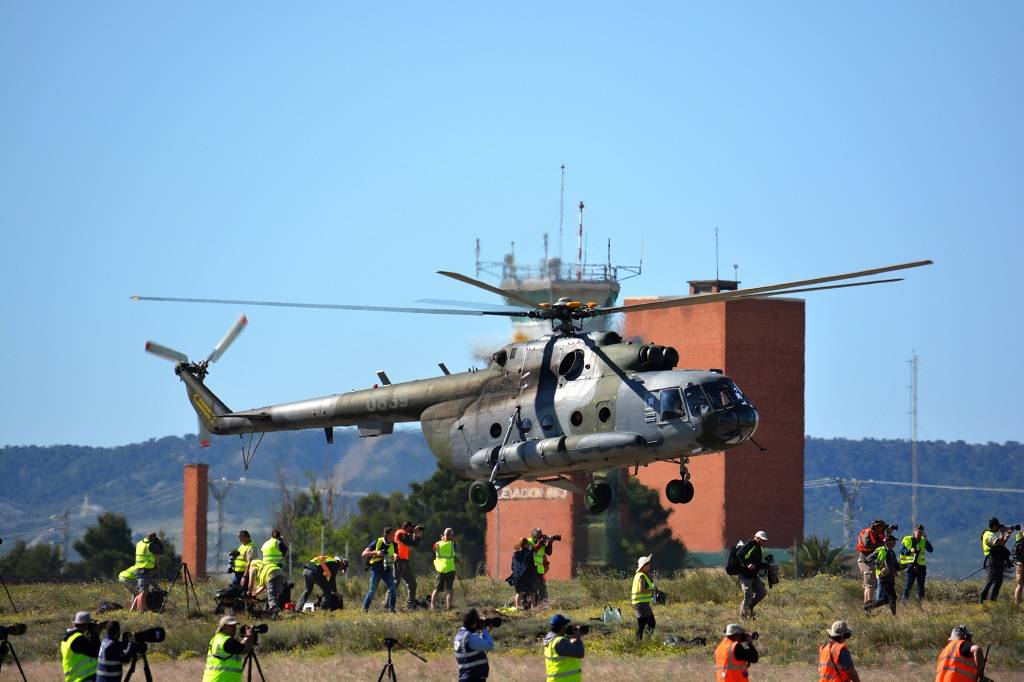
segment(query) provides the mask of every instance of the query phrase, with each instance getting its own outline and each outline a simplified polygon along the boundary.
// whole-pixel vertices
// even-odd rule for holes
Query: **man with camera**
[[[875,573],[875,567],[871,559],[875,551],[883,545],[886,532],[886,521],[876,518],[869,527],[863,529],[858,536],[856,549],[858,553],[857,565],[863,580],[864,597],[863,601],[865,605],[873,602],[876,598],[875,591],[877,587],[877,579]]]
[[[534,604],[539,604],[547,600],[548,596],[546,584],[546,575],[549,565],[547,557],[551,556],[554,542],[561,540],[561,535],[545,536],[540,528],[535,528],[530,534],[529,545],[533,553],[537,578],[537,592]]]
[[[396,547],[394,541],[394,529],[389,526],[384,528],[382,536],[369,544],[362,552],[362,557],[367,560],[366,570],[370,572],[370,586],[363,603],[363,610],[367,613],[380,581],[384,582],[388,590],[387,607],[390,612],[395,613],[396,593],[396,587],[392,571],[396,553]]]
[[[1021,531],[1021,526],[1004,526],[997,517],[989,519],[988,530],[982,533],[981,543],[984,559],[984,565],[987,569],[987,581],[980,594],[979,602],[983,603],[988,599],[996,601],[1003,581],[1005,568],[1010,559],[1010,553],[1005,544],[1014,530]]]
[[[1015,604],[1020,605],[1022,602],[1022,596],[1024,596],[1024,532],[1018,531],[1014,537],[1015,541],[1012,557],[1015,563],[1015,583],[1014,598]]]
[[[129,610],[143,612],[147,607],[145,596],[156,584],[156,570],[157,556],[163,554],[164,548],[163,544],[156,533],[149,533],[136,544],[135,563],[130,567],[119,573],[118,579],[134,596]],[[135,589],[130,585],[135,580]]]
[[[443,592],[445,596],[445,610],[451,610],[452,594],[456,572],[456,554],[454,542],[454,532],[452,528],[446,528],[441,537],[433,546],[435,557],[433,564],[437,575],[434,588],[430,597],[430,609],[434,609],[438,595]]]
[[[89,612],[81,611],[76,613],[72,627],[67,629],[60,644],[60,651],[65,682],[84,682],[88,680],[95,680],[97,671],[97,661],[100,645],[98,633],[104,624],[93,621]]]
[[[251,561],[256,558],[256,549],[250,534],[247,530],[243,529],[238,532],[239,547],[230,553],[232,580],[232,586],[240,586]]]
[[[582,637],[590,630],[584,625],[573,625],[569,619],[560,614],[556,614],[549,620],[549,631],[543,639],[547,682],[582,682],[582,660],[586,654]]]
[[[631,591],[631,602],[636,613],[637,623],[637,640],[641,642],[645,629],[649,628],[652,637],[656,622],[652,608],[656,591],[653,580],[649,575],[653,555],[639,557],[637,570],[633,580]]]
[[[259,598],[265,591],[268,604],[268,610],[270,614],[275,614],[281,611],[284,605],[283,598],[286,587],[283,569],[273,563],[259,559],[253,559],[250,564],[245,580],[249,597]]]
[[[853,633],[847,625],[846,621],[838,620],[833,623],[828,631],[829,641],[820,647],[818,668],[819,682],[860,682],[859,675],[856,671],[852,656],[846,643]]]
[[[119,621],[113,620],[106,623],[104,634],[98,650],[96,677],[97,682],[119,682],[122,678],[123,664],[132,660],[136,653],[136,646],[133,638],[126,633],[122,642]]]
[[[898,560],[898,556],[895,550],[896,538],[892,535],[887,535],[884,540],[883,545],[876,550],[871,559],[875,566],[876,578],[880,593],[879,597],[870,603],[863,606],[864,612],[868,613],[873,609],[888,604],[892,615],[896,616],[896,605],[897,599],[895,589],[895,582],[899,571],[902,567]]]
[[[407,521],[395,534],[395,541],[397,553],[395,564],[395,583],[405,582],[408,591],[407,608],[412,609],[416,608],[418,604],[416,599],[417,583],[410,560],[411,556],[410,548],[419,546],[425,528],[421,525],[413,525],[412,521]]]
[[[899,561],[905,568],[907,572],[902,597],[903,603],[908,601],[912,585],[917,582],[917,596],[919,601],[923,601],[925,590],[926,568],[925,552],[933,553],[933,547],[928,539],[923,525],[917,525],[912,535],[904,536],[901,542],[903,546],[900,550]]]
[[[240,624],[231,616],[224,616],[220,620],[209,646],[203,678],[203,682],[241,682],[243,670],[243,656],[249,653],[255,645],[256,637],[256,627],[246,626],[242,640],[235,639]]]
[[[749,666],[758,662],[758,653],[753,643],[758,637],[758,632],[753,632],[748,634],[740,624],[729,624],[725,630],[723,639],[715,650],[716,670],[716,680],[723,682],[747,682]]]
[[[754,608],[766,595],[766,588],[759,576],[762,571],[767,571],[772,557],[764,554],[763,548],[767,542],[768,538],[765,531],[760,530],[755,533],[754,538],[736,551],[740,562],[739,571],[739,580],[743,594],[743,600],[740,613],[741,618],[755,619]]]
[[[985,656],[980,646],[972,642],[973,635],[962,623],[952,630],[948,643],[938,656],[935,682],[962,682],[966,681],[991,682],[984,674],[985,666]]]
[[[471,608],[463,614],[462,626],[458,631],[454,640],[454,652],[459,675],[458,682],[481,682],[487,678],[489,673],[488,652],[494,650],[494,643],[489,631],[490,627],[500,626],[500,619],[481,619],[477,609]]]
[[[338,556],[318,555],[305,564],[303,568],[304,589],[295,605],[295,612],[301,612],[308,598],[312,596],[313,587],[319,587],[322,594],[323,608],[329,610],[343,608],[343,601],[337,590],[337,576],[348,570],[348,561]]]

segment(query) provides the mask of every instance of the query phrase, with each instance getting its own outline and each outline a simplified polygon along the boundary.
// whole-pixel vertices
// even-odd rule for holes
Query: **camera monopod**
[[[953,585],[955,586],[979,573],[987,568],[984,564],[983,565],[971,573],[965,576],[954,581]]]
[[[388,653],[387,661],[377,678],[377,682],[381,682],[385,680],[388,682],[397,682],[397,678],[392,658],[392,651],[393,647],[397,647],[406,651],[426,664],[427,660],[411,649],[402,644],[397,639],[385,637],[384,642]]]
[[[2,674],[3,663],[8,653],[10,653],[21,676],[23,682],[27,682],[26,676],[23,670],[13,645],[8,639],[9,634],[21,635],[25,633],[27,627],[23,624],[17,624],[12,626],[0,626],[0,674]]]

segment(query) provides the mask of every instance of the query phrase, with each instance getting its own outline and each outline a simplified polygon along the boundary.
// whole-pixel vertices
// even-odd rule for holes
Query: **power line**
[[[912,487],[916,484],[912,482],[889,481],[870,479],[855,479],[823,478],[804,482],[804,488],[809,489],[829,487],[840,480],[855,482],[865,485],[883,485]],[[1015,494],[1024,494],[1024,489],[1016,488],[1006,488],[971,486],[963,486],[917,483],[917,487],[934,489],[964,491],[985,492]]]

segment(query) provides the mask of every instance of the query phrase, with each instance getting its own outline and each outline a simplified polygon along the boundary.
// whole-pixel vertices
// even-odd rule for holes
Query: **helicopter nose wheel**
[[[610,485],[603,482],[591,483],[586,489],[584,499],[584,503],[588,511],[595,514],[603,512],[610,506],[612,499],[612,491]]]
[[[665,490],[667,499],[674,504],[685,504],[691,502],[694,496],[694,487],[690,480],[690,475],[687,468],[688,460],[687,456],[680,459],[680,474],[681,478],[670,481],[666,486]]]
[[[470,502],[477,510],[485,513],[491,511],[496,507],[498,499],[498,494],[496,489],[492,482],[477,480],[470,483],[468,496]]]

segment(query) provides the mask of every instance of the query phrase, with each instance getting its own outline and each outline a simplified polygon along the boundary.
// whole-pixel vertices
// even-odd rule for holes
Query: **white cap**
[[[76,625],[89,624],[93,622],[90,613],[86,611],[80,611],[75,614],[73,623]]]
[[[220,620],[218,626],[218,630],[219,630],[227,626],[236,625],[239,623],[234,617],[230,616],[223,616]]]
[[[756,539],[760,539],[765,541],[769,540],[766,532],[762,530],[758,530],[754,535],[755,540]]]
[[[733,636],[741,634],[745,632],[744,628],[738,624],[732,623],[728,624],[724,632],[725,636]]]
[[[965,625],[961,624],[954,628],[951,632],[949,639],[951,641],[962,639],[971,639],[972,635]]]
[[[639,570],[648,563],[650,563],[653,557],[653,554],[646,556],[642,556],[638,558],[637,566],[637,570]]]

